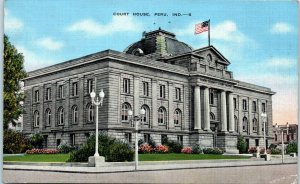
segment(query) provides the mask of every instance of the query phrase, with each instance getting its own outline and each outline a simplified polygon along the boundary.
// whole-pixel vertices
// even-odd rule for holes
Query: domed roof
[[[175,34],[172,33],[161,29],[159,27],[159,29],[151,32],[145,33],[144,31],[143,35],[144,37],[139,41],[132,44],[125,49],[124,52],[135,55],[139,56],[148,55],[152,57],[156,58],[173,55],[177,55],[193,51],[192,47],[185,43],[179,41],[175,38]]]

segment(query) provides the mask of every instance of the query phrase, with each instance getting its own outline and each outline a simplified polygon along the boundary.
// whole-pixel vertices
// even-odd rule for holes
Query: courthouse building
[[[63,142],[73,145],[78,145],[84,143],[87,137],[95,131],[95,114],[89,93],[93,90],[98,94],[102,88],[105,94],[103,107],[99,107],[99,129],[105,131],[110,135],[131,143],[134,139],[133,127],[128,112],[131,108],[136,116],[139,112],[142,107],[147,112],[141,122],[139,138],[149,142],[150,136],[156,143],[160,143],[166,136],[170,140],[175,140],[186,146],[191,146],[198,143],[204,147],[219,147],[227,150],[236,150],[238,134],[243,134],[249,146],[263,146],[263,121],[261,115],[264,111],[267,115],[266,130],[267,143],[273,141],[272,120],[272,97],[275,93],[268,88],[240,81],[234,79],[232,71],[228,70],[229,61],[213,46],[195,49],[185,43],[178,41],[173,33],[159,29],[143,34],[141,40],[130,45],[122,52],[111,50],[106,50],[30,72],[28,77],[24,79],[26,99],[24,105],[26,113],[24,117],[24,132],[28,134],[38,132],[44,136],[45,146],[50,147],[55,147]]]

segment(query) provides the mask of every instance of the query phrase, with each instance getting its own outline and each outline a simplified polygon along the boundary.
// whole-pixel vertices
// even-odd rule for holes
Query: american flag
[[[203,32],[208,31],[209,27],[209,20],[207,21],[205,21],[201,23],[195,25],[195,34],[199,34]]]

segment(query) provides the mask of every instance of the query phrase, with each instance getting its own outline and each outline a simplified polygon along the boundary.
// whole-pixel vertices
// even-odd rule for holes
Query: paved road
[[[171,170],[149,171],[130,172],[110,173],[95,173],[91,174],[75,173],[54,172],[38,171],[7,170],[4,170],[4,182],[7,183],[78,183],[206,183],[208,184],[213,183],[244,184],[242,183],[261,184],[267,183],[272,184],[297,184],[297,164],[289,164],[287,165],[278,165],[258,166],[236,167],[212,168],[190,169]]]

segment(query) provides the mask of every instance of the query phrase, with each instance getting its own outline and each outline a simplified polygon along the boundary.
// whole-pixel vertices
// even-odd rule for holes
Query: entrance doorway
[[[217,138],[218,128],[218,124],[219,123],[215,122],[210,124],[210,128],[213,133],[213,147],[217,147]]]

